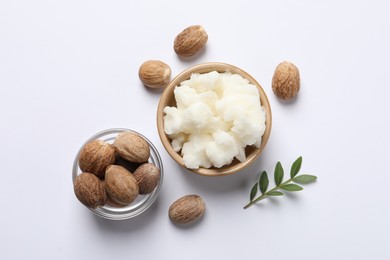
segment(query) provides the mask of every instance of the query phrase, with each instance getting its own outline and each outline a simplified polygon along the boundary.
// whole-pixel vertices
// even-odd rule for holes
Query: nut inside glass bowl
[[[103,207],[99,207],[95,209],[89,208],[93,213],[99,216],[107,219],[118,220],[127,219],[132,218],[139,215],[148,209],[154,202],[157,198],[161,188],[163,180],[163,165],[159,154],[156,148],[151,141],[141,134],[135,131],[127,129],[121,128],[115,128],[102,131],[98,133],[91,137],[83,144],[78,152],[73,165],[72,177],[73,183],[78,174],[82,173],[79,166],[79,156],[81,151],[85,144],[93,140],[102,140],[108,143],[112,144],[119,133],[124,132],[131,132],[136,134],[142,137],[146,140],[150,147],[150,156],[148,162],[153,164],[160,169],[160,180],[157,186],[154,191],[149,194],[145,195],[139,195],[134,202],[129,205],[122,207],[114,207],[107,204],[106,203]]]
[[[232,174],[242,170],[254,162],[263,151],[268,141],[272,125],[272,117],[270,105],[266,94],[261,86],[251,75],[239,68],[229,64],[214,62],[197,65],[186,70],[177,75],[167,86],[161,96],[157,111],[157,125],[158,131],[162,144],[169,154],[179,165],[195,173],[207,176],[216,176]],[[164,130],[164,113],[163,111],[166,106],[176,106],[176,102],[174,92],[175,87],[180,85],[180,83],[190,78],[193,73],[197,73],[201,74],[210,72],[215,71],[220,73],[229,72],[233,74],[237,74],[246,79],[258,89],[260,96],[260,101],[266,113],[265,123],[266,127],[265,131],[263,135],[260,147],[248,146],[245,148],[246,158],[245,162],[241,162],[236,159],[231,163],[220,168],[213,167],[209,168],[188,169],[185,165],[180,152],[176,152],[172,146],[171,140]]]

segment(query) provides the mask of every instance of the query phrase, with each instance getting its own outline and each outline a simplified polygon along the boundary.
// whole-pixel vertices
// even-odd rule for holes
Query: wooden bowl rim
[[[225,63],[217,62],[209,62],[193,66],[179,73],[167,86],[161,95],[157,110],[157,126],[160,139],[164,147],[168,153],[179,165],[188,170],[195,173],[206,176],[214,176],[229,175],[238,172],[242,170],[254,162],[262,153],[268,141],[272,126],[272,114],[268,98],[265,92],[259,83],[249,74],[236,66]],[[224,72],[229,72],[240,75],[249,81],[249,82],[257,87],[260,93],[260,101],[266,112],[266,129],[262,137],[262,141],[259,148],[254,148],[252,153],[248,154],[245,162],[238,162],[227,165],[220,168],[213,167],[209,168],[188,169],[184,164],[182,156],[178,153],[174,151],[169,138],[165,133],[163,119],[164,115],[163,110],[168,102],[169,93],[173,91],[175,87],[179,85],[183,81],[189,79],[193,73],[206,73],[211,71]]]

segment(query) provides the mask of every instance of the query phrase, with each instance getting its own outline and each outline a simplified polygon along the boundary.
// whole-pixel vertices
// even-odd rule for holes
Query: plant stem
[[[282,186],[291,182],[292,182],[292,179],[290,179],[284,182],[272,189],[266,192],[255,199],[251,201],[251,202],[244,206],[244,209],[246,209],[259,201],[266,198],[271,197],[267,194],[274,191],[276,191],[281,188],[279,187]]]

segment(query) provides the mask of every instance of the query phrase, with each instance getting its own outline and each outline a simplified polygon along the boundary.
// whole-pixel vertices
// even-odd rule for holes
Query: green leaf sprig
[[[276,187],[268,191],[267,191],[269,183],[267,172],[263,171],[260,176],[259,181],[254,184],[251,190],[250,195],[250,202],[244,206],[244,210],[261,200],[269,197],[276,196],[281,196],[285,194],[278,190],[283,190],[289,192],[293,192],[303,190],[303,188],[295,183],[303,184],[307,184],[315,181],[317,178],[316,176],[312,175],[305,174],[297,176],[301,168],[302,162],[302,156],[299,156],[291,166],[290,177],[287,181],[283,182],[284,172],[283,168],[280,162],[277,163],[275,167],[274,176]],[[258,192],[260,189],[261,195],[255,198]]]

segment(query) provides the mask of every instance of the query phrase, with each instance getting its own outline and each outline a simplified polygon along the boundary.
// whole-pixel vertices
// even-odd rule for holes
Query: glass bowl
[[[81,151],[85,144],[93,140],[102,140],[108,143],[112,144],[119,133],[128,131],[136,134],[142,137],[146,140],[150,147],[150,156],[148,162],[153,164],[160,169],[160,180],[157,186],[152,193],[145,195],[139,195],[133,203],[127,206],[123,207],[114,207],[107,204],[101,207],[95,209],[89,208],[94,214],[100,217],[113,220],[120,220],[132,218],[138,216],[144,212],[154,203],[158,196],[162,185],[164,172],[163,171],[163,166],[161,158],[156,148],[151,141],[141,134],[133,130],[121,128],[115,128],[102,131],[96,134],[91,137],[83,144],[78,152],[74,161],[72,174],[72,178],[73,182],[78,175],[82,173],[79,166],[79,156]]]

